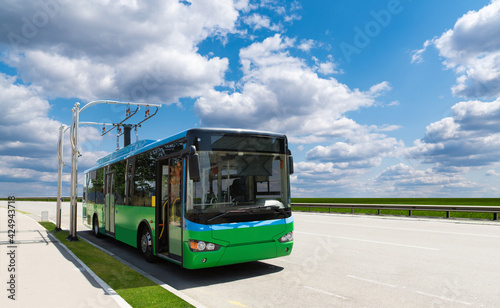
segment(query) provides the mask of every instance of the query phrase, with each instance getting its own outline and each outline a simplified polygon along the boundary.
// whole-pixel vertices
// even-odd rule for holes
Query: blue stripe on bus
[[[207,225],[195,223],[185,219],[185,229],[192,231],[207,231],[226,230],[244,228],[265,226],[285,224],[293,223],[294,221],[293,216],[284,219],[268,220],[247,222],[231,223],[219,224]]]

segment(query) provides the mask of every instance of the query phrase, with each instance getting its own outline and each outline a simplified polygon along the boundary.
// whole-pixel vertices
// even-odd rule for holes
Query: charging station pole
[[[72,148],[71,175],[71,180],[70,191],[71,195],[70,200],[71,205],[70,212],[70,227],[69,234],[67,238],[68,241],[77,241],[79,240],[76,234],[77,230],[77,198],[78,176],[78,158],[80,155],[78,147],[78,138],[79,116],[82,111],[94,105],[101,104],[112,104],[133,105],[139,107],[140,106],[161,108],[162,104],[152,104],[140,103],[126,102],[107,100],[99,100],[90,102],[80,109],[80,104],[77,102],[72,110],[73,112],[72,123],[70,127],[70,141]],[[123,121],[120,124],[133,115],[127,115],[127,118]],[[62,142],[62,136],[60,135],[61,144]],[[60,153],[62,158],[62,149]],[[150,115],[147,119],[151,117]]]
[[[58,175],[57,198],[56,221],[56,230],[59,231],[61,230],[61,201],[62,195],[61,197],[62,191],[62,173],[64,165],[63,158],[63,137],[65,132],[69,127],[65,125],[61,125],[59,129],[59,135],[57,152],[58,156]]]

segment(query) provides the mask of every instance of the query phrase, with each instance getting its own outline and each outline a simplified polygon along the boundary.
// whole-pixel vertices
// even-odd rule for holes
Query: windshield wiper
[[[244,213],[248,211],[262,209],[270,209],[280,213],[286,218],[288,216],[285,210],[285,209],[275,205],[269,205],[267,206],[262,206],[250,207],[240,208],[236,210],[227,210],[217,215],[206,220],[207,224],[208,223],[218,218],[220,218],[230,213]]]
[[[229,213],[245,212],[241,210],[227,210],[211,218],[207,219],[207,222],[209,222],[216,219],[224,216],[228,214]]]
[[[282,208],[276,205],[262,205],[264,206],[249,207],[241,209],[242,210],[262,209],[271,209],[280,213],[285,217],[287,217],[287,215],[286,211]]]
[[[267,208],[270,208],[280,213],[285,217],[287,217],[287,215],[286,211],[282,208],[278,206],[267,206]]]

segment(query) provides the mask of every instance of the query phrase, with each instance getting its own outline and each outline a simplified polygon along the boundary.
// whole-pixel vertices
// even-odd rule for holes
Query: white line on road
[[[411,248],[428,250],[439,251],[439,249],[435,248],[420,246],[411,245],[395,243],[379,241],[368,240],[355,238],[346,237],[338,236],[334,236],[321,234],[305,232],[296,231],[293,233],[298,234],[302,234],[332,238],[348,240],[355,241],[366,242],[380,244],[396,246],[405,247]]]
[[[337,295],[327,291],[311,287],[307,286],[304,286],[304,288],[315,291],[321,293],[337,298],[345,300],[349,299],[343,296]]]
[[[390,284],[385,283],[376,281],[374,280],[363,278],[352,275],[347,275],[347,277],[363,281],[371,283],[385,286],[393,288],[396,288],[397,286]]]
[[[430,297],[436,298],[447,301],[458,303],[470,306],[474,304],[467,302],[453,299],[442,296],[431,294],[419,291],[414,291],[418,294]]]
[[[339,225],[344,226],[363,227],[383,229],[408,231],[423,232],[443,234],[459,235],[464,236],[462,235],[470,236],[487,237],[496,238],[500,238],[500,235],[479,234],[469,233],[464,233],[445,231],[426,230],[422,229],[402,228],[394,227],[378,226],[374,226],[359,224],[334,223],[330,222],[307,221],[304,222],[318,224],[318,223],[322,224]]]
[[[446,301],[451,302],[467,305],[474,305],[471,303],[454,299],[443,296],[441,296],[424,292],[415,290],[412,291],[418,294],[429,297],[435,298]],[[398,288],[398,286],[373,280],[359,277],[352,275],[346,275],[347,277],[362,281],[363,281],[375,284],[389,287],[394,288]],[[407,288],[403,287],[401,288],[405,289]]]

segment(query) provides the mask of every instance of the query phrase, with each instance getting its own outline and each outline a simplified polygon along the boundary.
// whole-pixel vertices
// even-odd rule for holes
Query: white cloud
[[[299,45],[298,44],[297,48],[305,52],[309,52],[315,45],[315,44],[314,40],[310,39],[303,39]]]
[[[357,89],[351,90],[345,85],[332,78],[327,79],[319,77],[311,68],[307,66],[304,60],[290,55],[288,49],[295,46],[295,40],[277,34],[260,42],[254,43],[240,51],[240,58],[243,74],[240,91],[231,93],[214,90],[199,98],[195,104],[195,110],[199,116],[203,125],[217,126],[223,123],[228,126],[239,126],[285,132],[293,137],[318,136],[337,136],[340,122],[346,123],[342,116],[346,112],[373,105],[375,101],[372,97],[379,91],[372,90],[366,93],[362,92]],[[382,83],[380,91],[387,89],[386,83]]]
[[[4,112],[0,113],[0,155],[16,155],[25,149],[28,157],[35,157],[48,153],[47,144],[55,143],[57,139],[57,129],[60,124],[56,121],[50,120],[47,116],[50,107],[49,102],[39,97],[39,89],[35,87],[19,85],[14,84],[16,78],[0,73],[0,107]]]
[[[441,36],[425,42],[423,48],[414,52],[412,56],[412,62],[422,62],[422,55],[431,43],[439,50],[439,54],[445,59],[444,64],[448,69],[454,69],[458,76],[457,82],[452,88],[453,95],[469,98],[492,98],[500,95],[500,38],[497,33],[500,28],[500,0],[492,0],[490,4],[477,11],[470,11],[457,20],[453,28],[445,32]]]
[[[380,83],[372,86],[369,90],[368,92],[372,97],[376,97],[381,95],[386,92],[392,89],[392,88],[389,83],[390,82],[384,81]]]
[[[318,146],[307,152],[306,157],[309,160],[318,160],[324,162],[333,162],[346,164],[346,167],[353,168],[366,168],[379,166],[383,157],[393,156],[397,156],[397,148],[403,146],[403,144],[394,138],[388,138],[382,135],[372,134],[363,134],[363,138],[357,138],[357,140],[350,140],[347,142],[336,142],[328,146]]]
[[[422,63],[423,61],[423,53],[426,51],[428,47],[434,43],[434,41],[432,40],[426,40],[423,45],[423,47],[422,49],[413,51],[411,63]]]
[[[59,129],[61,122],[49,118],[49,111],[51,107],[48,101],[42,98],[38,87],[16,84],[16,78],[0,73],[0,109],[4,111],[0,115],[0,183],[0,195],[12,194],[39,196],[55,194],[55,183],[57,179],[57,159],[56,148]],[[82,171],[95,164],[97,156],[102,156],[103,152],[94,152],[90,148],[87,152],[82,150],[83,155],[80,159],[80,170]],[[81,127],[80,144],[85,145],[88,141],[100,139],[99,133],[95,128],[87,127]],[[70,150],[67,136],[64,145],[64,161],[69,165]],[[22,191],[15,187],[26,187],[19,183],[29,183],[30,191]],[[69,174],[67,171],[63,178],[64,182],[69,182]]]
[[[379,127],[377,127],[376,126],[375,131],[382,132],[386,132],[398,130],[402,128],[402,126],[398,125],[391,125],[385,124],[387,125],[383,125]]]
[[[197,52],[197,45],[208,37],[225,38],[228,34],[237,32],[236,25],[240,10],[249,5],[247,1],[234,2],[230,0],[213,1],[205,0],[191,2],[187,4],[177,1],[132,2],[128,3],[102,2],[57,3],[50,18],[44,24],[34,25],[30,32],[26,30],[26,16],[31,17],[43,11],[38,1],[33,0],[14,10],[10,2],[0,4],[0,19],[8,21],[3,31],[6,35],[0,35],[0,44],[10,49],[3,54],[3,61],[16,68],[24,83],[41,86],[48,97],[78,97],[84,100],[92,100],[98,97],[108,97],[153,101],[176,102],[179,97],[196,97],[203,91],[223,83],[223,77],[228,67],[227,59],[201,57]],[[153,74],[157,70],[164,76],[159,82]],[[12,41],[14,35],[23,40]]]
[[[337,71],[337,64],[338,63],[334,62],[333,58],[330,54],[325,62],[321,62],[318,58],[314,57],[312,58],[315,63],[313,70],[321,74],[326,75],[342,73],[342,71]],[[299,48],[300,50],[300,45]]]
[[[497,133],[500,131],[500,98],[492,102],[471,101],[461,102],[452,107],[452,111],[455,119],[461,126],[463,130],[469,130],[473,131],[476,130]]]
[[[466,180],[463,176],[456,174],[449,174],[441,172],[437,172],[431,169],[424,170],[420,170],[402,163],[398,163],[383,170],[374,180],[378,184],[387,186],[389,193],[392,189],[392,194],[404,194],[408,197],[427,195],[440,196],[438,195],[447,196],[452,193],[456,196],[467,196],[471,193],[473,194],[482,188],[477,184]]]
[[[500,155],[500,108],[500,98],[492,102],[469,101],[461,102],[452,107],[453,116],[445,118],[431,124],[427,127],[426,136],[422,139],[416,140],[413,147],[407,149],[408,156],[419,159],[426,163],[433,164],[438,163],[443,166],[448,167],[473,167],[488,166],[497,163]]]
[[[331,163],[297,162],[295,165],[295,174],[291,177],[292,189],[292,195],[296,197],[305,196],[310,196],[313,190],[316,196],[328,196],[341,194],[342,196],[346,196],[352,193],[359,193],[359,186],[355,185],[360,176],[365,172],[361,169],[351,169],[343,168],[337,164]]]
[[[129,92],[125,92],[126,98],[136,101],[173,102],[180,97],[196,97],[201,95],[214,87],[214,85],[222,85],[224,82],[224,73],[228,67],[228,60],[215,57],[209,59],[193,52],[187,53],[175,49],[169,50],[162,47],[153,47],[148,50],[138,55],[133,55],[115,67],[120,77],[116,82],[118,88],[124,89],[128,89]],[[136,75],[140,70],[143,75]]]
[[[0,32],[0,60],[18,72],[16,78],[0,74],[0,106],[4,111],[0,116],[0,166],[2,183],[25,182],[33,183],[33,195],[42,195],[54,190],[54,175],[57,168],[56,145],[60,122],[50,118],[49,113],[51,107],[46,99],[63,97],[76,98],[83,102],[106,97],[115,99],[172,103],[183,97],[197,97],[218,86],[226,85],[224,78],[229,65],[227,58],[200,55],[198,44],[208,38],[225,41],[230,33],[245,34],[238,29],[240,13],[248,13],[257,7],[247,0],[147,1],[103,1],[71,2],[59,0],[44,1],[28,0],[19,5],[12,1],[0,2],[0,18],[2,25]],[[79,163],[81,171],[95,164],[96,159],[107,153],[96,150],[101,138],[97,129],[89,127],[80,127],[80,141],[82,156]],[[68,138],[65,138],[65,162],[69,161]],[[42,15],[48,17],[44,20],[32,18]],[[35,185],[39,181],[44,185]]]
[[[258,30],[263,28],[268,29],[272,31],[278,31],[280,30],[280,26],[275,24],[272,24],[270,18],[257,13],[255,13],[249,16],[245,16],[243,19],[243,22],[251,27],[255,30]]]
[[[500,173],[496,172],[496,170],[488,170],[486,173],[487,176],[500,176]]]
[[[12,55],[8,60],[8,64],[19,69],[21,78],[26,81],[32,81],[45,92],[44,94],[50,97],[78,97],[93,100],[99,97],[116,97],[118,90],[115,84],[115,69],[107,64],[97,63],[88,58],[84,58],[72,59],[56,54],[47,53],[40,50],[30,50],[21,55]]]
[[[297,162],[293,179],[294,194],[307,191],[310,186],[317,192],[335,189],[346,191],[348,186],[359,188],[353,181],[381,164],[384,157],[397,157],[404,144],[394,138],[389,137],[379,132],[397,130],[399,126],[384,125],[380,127],[361,125],[343,115],[347,112],[376,105],[375,98],[392,89],[388,82],[382,82],[373,86],[366,92],[350,88],[333,78],[322,78],[316,73],[320,67],[317,58],[315,67],[309,67],[304,59],[291,55],[291,50],[297,48],[296,40],[277,34],[240,50],[240,59],[243,76],[237,89],[231,92],[213,90],[199,98],[195,104],[195,110],[199,116],[202,125],[217,126],[243,127],[283,132],[287,134],[290,143],[299,145],[299,151],[306,151],[306,162]]]
[[[325,62],[319,64],[318,72],[322,74],[327,75],[332,74],[338,72],[335,70],[336,64],[332,62]]]

